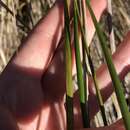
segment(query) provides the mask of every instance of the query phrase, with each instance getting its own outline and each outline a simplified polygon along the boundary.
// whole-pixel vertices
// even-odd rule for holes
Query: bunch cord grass
[[[68,22],[70,22],[69,13],[69,9],[68,0],[65,0],[64,3],[65,20],[65,51],[66,67],[66,92],[67,90],[66,95],[66,103],[67,119],[67,130],[73,130],[73,92],[72,77],[72,65],[71,52],[70,31],[69,27],[70,23]]]
[[[83,74],[83,70],[81,60],[79,45],[79,40],[78,25],[78,20],[76,8],[76,2],[78,1],[74,0],[74,39],[75,53],[76,61],[77,77],[79,90],[80,106],[81,106],[82,118],[84,128],[87,128],[89,125],[87,120],[87,116],[88,114],[86,110],[86,93],[85,89],[86,90],[84,85]]]
[[[117,96],[118,102],[120,106],[121,111],[123,118],[124,123],[126,128],[126,130],[130,130],[130,122],[129,124],[130,119],[130,115],[127,104],[125,98],[123,91],[123,87],[120,81],[116,71],[114,65],[112,61],[112,57],[110,52],[107,47],[103,33],[101,30],[101,29],[97,21],[93,11],[90,4],[88,0],[86,0],[86,4],[90,13],[94,24],[96,29],[96,31],[98,35],[102,49],[103,52],[105,57],[106,61],[111,77],[115,90]]]
[[[86,53],[88,60],[89,63],[88,64],[89,68],[86,69],[89,70],[89,71],[88,71],[90,76],[92,76],[94,83],[96,91],[96,93],[98,101],[102,116],[105,127],[107,125],[107,121],[105,113],[105,108],[103,102],[103,101],[100,90],[99,91],[99,86],[97,80],[96,75],[92,61],[91,55],[90,54],[89,49],[87,45],[87,40],[85,36],[85,32],[83,28],[84,28],[83,24],[81,22],[79,14],[78,6],[76,4],[77,9],[77,13],[80,25],[81,32],[83,40],[83,48],[85,48]],[[88,69],[90,68],[90,70]]]
[[[86,35],[85,22],[85,16],[83,8],[83,4],[81,0],[80,1],[74,0],[74,4],[73,8],[74,12],[73,16],[74,24],[74,40],[75,52],[76,64],[77,74],[79,97],[81,109],[83,125],[84,129],[90,127],[90,124],[88,110],[88,98],[86,92],[86,86],[84,81],[85,79],[84,78],[86,74],[84,67],[86,63],[86,58],[87,56],[89,67],[87,69],[88,74],[92,76],[94,82],[97,95],[99,104],[103,119],[104,123],[104,125],[107,125],[107,121],[105,113],[105,110],[102,97],[100,92],[99,87],[97,80],[96,75],[93,64],[92,65],[92,60],[87,43]],[[123,92],[123,88],[121,83],[116,72],[114,65],[112,61],[112,57],[110,52],[108,48],[107,47],[103,32],[102,32],[91,7],[89,0],[85,0],[87,6],[93,21],[97,33],[99,38],[102,50],[104,54],[107,65],[110,73],[115,90],[120,107],[122,114],[126,130],[130,130],[130,126],[129,119],[130,121],[130,116]],[[67,130],[72,130],[73,128],[73,96],[72,77],[72,70],[71,65],[72,67],[71,54],[71,49],[70,40],[71,36],[70,35],[70,22],[68,0],[65,0],[65,35],[65,39],[66,69],[66,77],[67,95],[66,99],[67,109]],[[80,40],[79,33],[79,29],[78,25],[80,25],[81,36],[83,45],[83,67],[82,65],[80,52],[79,41]],[[81,13],[81,18],[80,16]]]

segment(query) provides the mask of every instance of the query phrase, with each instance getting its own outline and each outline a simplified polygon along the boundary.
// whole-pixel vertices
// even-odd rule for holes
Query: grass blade
[[[88,77],[89,77],[88,73],[87,73],[89,69],[88,70],[88,65],[86,53],[85,49],[83,43],[84,45],[83,40],[82,36],[81,35],[82,41],[82,50],[83,60],[82,64],[83,70],[83,77],[84,81],[85,93],[84,91],[86,98],[86,105],[87,119],[87,125],[88,123],[87,128],[90,128],[90,123],[89,108],[89,86],[88,81],[89,81]]]
[[[24,21],[23,21],[19,15],[14,15],[14,14],[3,1],[0,0],[0,5],[4,8],[5,8],[7,12],[8,12],[13,16],[17,18],[15,19],[19,22],[29,31],[31,30],[29,26],[28,27]]]
[[[93,79],[96,91],[97,98],[98,100],[99,106],[101,113],[104,125],[105,126],[109,125],[107,123],[107,121],[105,111],[105,109],[102,97],[99,87],[97,80],[95,70],[92,77],[93,77]]]
[[[87,128],[88,127],[87,118],[86,103],[86,98],[85,89],[86,91],[84,84],[83,75],[83,71],[81,61],[81,59],[79,45],[79,39],[78,26],[78,22],[76,8],[76,2],[78,1],[74,0],[74,37],[75,53],[76,61],[77,77],[79,90],[80,102],[82,115],[83,123],[84,128]]]
[[[73,130],[73,92],[72,77],[72,67],[71,50],[70,35],[70,31],[69,27],[70,21],[69,17],[68,2],[69,1],[65,0],[64,4],[65,20],[65,57],[66,61],[65,59],[66,63],[66,105],[67,121],[67,130]]]
[[[86,104],[87,120],[87,128],[90,128],[90,124],[89,109],[89,93],[88,84],[89,86],[88,81],[88,69],[89,71],[88,67],[88,65],[89,67],[88,62],[85,49],[84,46],[84,42],[83,37],[81,32],[80,35],[81,33],[82,48],[83,61],[82,65],[83,69],[83,77],[84,81],[85,93],[84,91],[86,98]],[[87,38],[87,34],[86,19],[86,8],[85,8],[86,6],[84,1],[83,0],[79,0],[77,4],[76,2],[77,12],[78,18],[81,20],[78,22],[82,22],[84,34]],[[79,18],[79,14],[80,12],[80,16]],[[78,3],[78,7],[77,5]]]
[[[83,23],[81,21],[78,8],[77,3],[76,6],[78,17],[79,22],[82,36],[83,40],[83,46],[85,49],[88,59],[88,62],[90,63],[88,63],[90,67],[87,69],[91,68],[90,69],[91,72],[88,73],[92,76],[94,83],[96,91],[96,93],[98,101],[102,116],[105,127],[107,125],[107,121],[105,112],[105,108],[103,102],[103,101],[100,90],[99,89],[98,83],[96,79],[97,79],[96,76],[96,75],[92,61],[91,55],[90,54],[89,49],[87,45],[87,41],[84,29]]]
[[[93,11],[88,1],[89,0],[86,0],[86,4],[90,13],[94,24],[96,29],[96,31],[98,35],[102,49],[103,52],[106,60],[107,64],[112,80],[115,90],[117,97],[121,110],[121,111],[123,118],[126,129],[126,130],[130,130],[130,115],[126,101],[124,96],[123,89],[122,85],[120,81],[116,71],[114,65],[112,61],[112,57],[110,52],[107,47],[104,36],[103,37],[103,32],[101,31],[100,26],[99,26]]]

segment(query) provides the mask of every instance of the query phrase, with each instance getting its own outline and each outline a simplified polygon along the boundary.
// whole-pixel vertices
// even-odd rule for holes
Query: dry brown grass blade
[[[3,1],[0,0],[0,5],[8,11],[6,12],[8,12],[14,17],[16,17],[16,20],[21,23],[24,27],[28,29],[29,32],[31,30],[29,26],[27,26],[25,22],[20,18],[20,16],[14,14]]]

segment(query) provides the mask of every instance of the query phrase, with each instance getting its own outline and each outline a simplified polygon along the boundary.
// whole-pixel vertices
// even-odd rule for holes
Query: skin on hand
[[[0,107],[0,129],[3,130],[18,130],[17,124],[16,124],[15,120],[11,114],[8,110],[2,107]]]
[[[63,55],[63,51],[62,42],[58,49],[56,49],[60,42],[64,26],[63,7],[62,2],[56,4],[49,12],[45,19],[41,19],[41,20],[34,29],[25,41],[20,48],[18,52],[13,58],[7,66],[0,78],[0,104],[7,107],[11,111],[13,115],[17,120],[20,130],[28,130],[43,129],[43,130],[47,129],[60,130],[65,129],[66,124],[65,121],[66,120],[65,115],[64,101],[63,99],[65,92],[65,76]],[[98,3],[93,0],[91,2],[96,16],[98,21],[103,11],[106,7],[106,0],[99,0]],[[97,74],[102,70],[102,75],[98,76],[101,86],[102,91],[105,92],[108,88],[105,84],[110,82],[109,75],[107,79],[103,84],[102,81],[103,77],[108,75],[105,65],[103,65]],[[126,65],[125,63],[129,63],[127,57],[122,65],[118,67],[118,60],[120,60],[121,56],[124,55],[125,50],[119,49],[120,51],[116,53],[114,57],[114,61],[117,66],[118,72],[121,72]],[[89,33],[88,31],[89,43],[91,40],[95,30],[92,21],[87,10],[88,20],[88,24],[87,22]],[[91,88],[91,104],[95,104],[96,100],[95,99],[95,94]],[[109,85],[109,92],[107,96],[104,93],[104,98],[105,100],[109,97],[113,90]],[[78,124],[77,129],[82,127],[79,120],[74,124]],[[91,112],[92,117],[98,110],[98,108]],[[129,52],[129,47],[124,48]],[[113,127],[108,127],[108,128],[112,130]],[[77,100],[75,105],[77,108]],[[79,112],[78,116],[80,120],[80,117]],[[126,46],[129,46],[128,42]]]
[[[125,130],[123,123],[123,121],[122,120],[118,120],[118,121],[110,126],[101,127],[97,128],[90,128],[84,129],[86,128],[76,129],[77,130]]]

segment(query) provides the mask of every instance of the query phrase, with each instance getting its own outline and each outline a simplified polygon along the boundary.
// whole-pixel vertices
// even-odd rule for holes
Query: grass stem
[[[123,87],[120,81],[116,71],[114,65],[112,61],[112,57],[110,52],[107,47],[106,41],[104,37],[103,32],[102,32],[100,27],[95,16],[90,4],[88,1],[89,0],[86,0],[86,4],[90,13],[94,24],[96,29],[96,31],[98,35],[102,49],[103,52],[105,57],[106,61],[111,77],[115,90],[117,97],[121,110],[122,115],[126,129],[126,130],[130,130],[130,115],[127,104],[125,98],[123,91]]]
[[[68,0],[65,0],[64,4],[65,22],[65,57],[66,61],[65,59],[66,63],[66,92],[67,90],[66,95],[66,105],[67,121],[67,130],[73,130],[73,115],[74,117],[73,112],[73,91],[72,76],[72,68],[71,49],[70,30],[69,26],[70,24],[69,12],[68,7]]]

